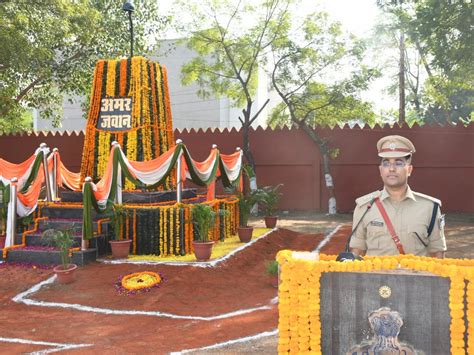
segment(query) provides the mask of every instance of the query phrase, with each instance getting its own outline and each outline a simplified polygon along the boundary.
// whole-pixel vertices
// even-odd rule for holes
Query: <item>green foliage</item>
[[[26,228],[33,223],[34,219],[34,215],[32,214],[25,216],[18,219],[17,222],[19,226],[20,224],[23,228],[24,229]]]
[[[273,216],[275,212],[276,207],[282,195],[282,194],[279,190],[283,184],[280,184],[276,186],[266,186],[260,188],[261,196],[261,203],[264,207],[266,216]]]
[[[250,214],[252,207],[256,204],[262,201],[263,197],[263,192],[260,188],[243,193],[239,193],[239,204],[240,218],[239,225],[242,227],[247,227]],[[252,167],[248,164],[244,164],[242,173],[246,177],[248,181],[252,178],[255,177],[255,173]]]
[[[277,261],[275,260],[270,260],[266,265],[266,272],[270,275],[278,275],[279,267],[279,265]]]
[[[182,83],[186,85],[196,82],[200,88],[199,94],[205,98],[211,95],[224,96],[230,98],[234,106],[246,106],[255,94],[258,81],[258,65],[265,62],[265,49],[269,46],[271,28],[275,27],[279,16],[285,16],[288,1],[266,0],[251,3],[247,1],[216,0],[199,2],[199,7],[186,1],[182,11],[193,12],[193,21],[186,26],[191,33],[187,41],[187,46],[199,55],[184,65],[182,69]]]
[[[0,129],[1,133],[31,129],[30,123],[24,123],[24,113],[33,108],[40,108],[42,118],[51,118],[55,124],[59,124],[62,115],[61,107],[64,94],[85,96],[89,94],[93,76],[93,70],[97,60],[129,55],[129,41],[128,16],[122,9],[123,2],[114,0],[79,0],[75,1],[61,0],[49,0],[45,1],[0,1],[0,41],[2,48],[0,55]],[[162,29],[168,19],[159,17],[157,1],[152,0],[141,0],[133,13],[135,38],[134,49],[135,54],[142,54],[152,48],[149,43]]]
[[[198,240],[202,242],[209,242],[209,233],[210,229],[214,226],[216,218],[217,213],[213,210],[211,206],[202,203],[194,205],[191,211],[192,215],[192,220],[193,224],[197,231]]]
[[[462,123],[466,124],[471,121],[474,104],[474,66],[471,55],[474,51],[474,41],[472,29],[468,24],[472,24],[472,5],[467,1],[406,0],[408,1],[377,1],[388,16],[388,21],[385,25],[389,32],[400,31],[405,34],[407,47],[411,50],[411,57],[415,59],[415,65],[420,67],[427,79],[422,81],[416,71],[410,70],[413,60],[408,59],[408,49],[405,61],[409,63],[405,77],[408,84],[407,102],[419,117],[418,121],[443,123],[447,122]],[[411,83],[413,77],[418,81]]]
[[[9,198],[10,197],[5,194],[9,194],[9,191],[3,183],[0,183],[1,207],[0,205],[0,235],[2,235],[6,234],[6,230],[8,214],[8,202]]]
[[[295,24],[297,19],[287,18],[288,25],[279,27],[279,31],[274,34],[279,40],[272,43],[271,48],[275,64],[271,73],[272,84],[283,102],[273,110],[269,122],[271,126],[290,125],[294,123],[309,126],[320,124],[335,125],[339,123],[354,120],[370,122],[375,118],[371,104],[358,99],[359,92],[367,88],[371,80],[379,75],[378,71],[373,68],[368,68],[362,64],[363,55],[365,51],[365,43],[346,36],[342,31],[339,24],[330,22],[326,13],[316,12],[305,17],[301,24]],[[352,71],[344,75],[338,73],[344,64],[351,64]],[[291,31],[295,26],[300,31]]]
[[[199,6],[184,0],[184,11],[193,14],[191,23],[184,26],[190,33],[187,42],[189,48],[197,53],[197,57],[193,59],[182,67],[182,83],[186,85],[195,83],[200,87],[198,94],[205,99],[211,95],[228,97],[233,107],[242,107],[242,115],[238,117],[241,124],[243,137],[242,148],[247,161],[255,168],[255,162],[250,148],[249,137],[249,128],[270,100],[255,106],[255,96],[258,82],[259,70],[265,66],[268,58],[267,52],[271,42],[279,40],[271,33],[279,29],[288,13],[288,6],[293,0],[261,0],[253,1],[245,0],[241,1],[229,0],[207,0],[198,2]]]
[[[71,261],[69,254],[69,250],[73,245],[73,238],[72,231],[69,229],[60,230],[48,229],[43,233],[42,238],[48,238],[50,243],[59,249],[60,253],[61,261],[62,266],[65,268]]]
[[[250,214],[252,207],[256,204],[262,201],[263,197],[262,191],[257,189],[257,190],[250,191],[244,194],[241,193],[239,196],[240,222],[240,227],[247,227]]]
[[[125,223],[128,212],[124,207],[123,205],[119,204],[113,204],[112,209],[113,213],[111,218],[114,231],[114,234],[115,240],[119,240],[120,235],[123,227]]]

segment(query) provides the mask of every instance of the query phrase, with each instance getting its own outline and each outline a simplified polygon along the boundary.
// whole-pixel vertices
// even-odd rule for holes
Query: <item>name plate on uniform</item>
[[[101,107],[97,124],[97,129],[108,131],[126,131],[132,128],[132,97],[110,97],[101,99]]]

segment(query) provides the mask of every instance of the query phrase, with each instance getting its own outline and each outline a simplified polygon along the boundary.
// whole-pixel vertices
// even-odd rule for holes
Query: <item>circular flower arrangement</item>
[[[118,292],[122,294],[132,295],[138,293],[147,292],[151,290],[152,288],[159,287],[164,280],[163,276],[158,273],[146,271],[142,271],[144,272],[139,272],[130,274],[125,276],[121,276],[117,281],[115,285]]]

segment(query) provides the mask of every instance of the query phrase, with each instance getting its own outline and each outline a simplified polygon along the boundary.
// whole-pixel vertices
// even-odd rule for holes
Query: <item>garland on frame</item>
[[[474,337],[472,333],[474,326],[474,260],[464,259],[438,259],[411,255],[381,256],[376,257],[368,256],[362,261],[346,263],[337,262],[335,255],[319,254],[319,261],[301,259],[293,257],[292,251],[284,250],[278,253],[276,258],[280,266],[279,305],[279,337],[278,354],[297,353],[321,353],[320,288],[320,280],[323,272],[365,272],[395,269],[399,267],[420,271],[425,271],[450,279],[449,304],[451,319],[450,332],[451,354],[459,354],[474,353]],[[467,309],[463,302],[466,295]],[[464,322],[464,316],[467,320],[468,328]]]

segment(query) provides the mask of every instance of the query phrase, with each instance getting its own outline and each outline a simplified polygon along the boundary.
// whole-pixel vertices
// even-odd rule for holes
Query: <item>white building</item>
[[[224,97],[219,98],[213,97],[203,99],[197,96],[198,86],[194,84],[187,86],[181,85],[181,67],[196,55],[183,44],[177,44],[177,40],[163,40],[159,51],[166,54],[162,56],[154,55],[149,58],[165,66],[167,70],[173,120],[173,127],[180,130],[194,128],[217,128],[222,129],[236,127],[242,127],[238,118],[242,113],[242,108],[232,107],[228,98]],[[66,96],[63,103],[64,117],[60,128],[54,128],[50,120],[41,119],[40,115],[36,112],[33,117],[35,131],[50,130],[65,131],[84,130],[86,126],[86,121],[79,102],[85,98],[75,98],[80,101],[72,104]],[[263,70],[259,70],[259,84],[253,107],[253,113],[257,112],[260,107],[269,98],[267,77]],[[252,126],[266,126],[266,120],[270,111],[267,105]]]

